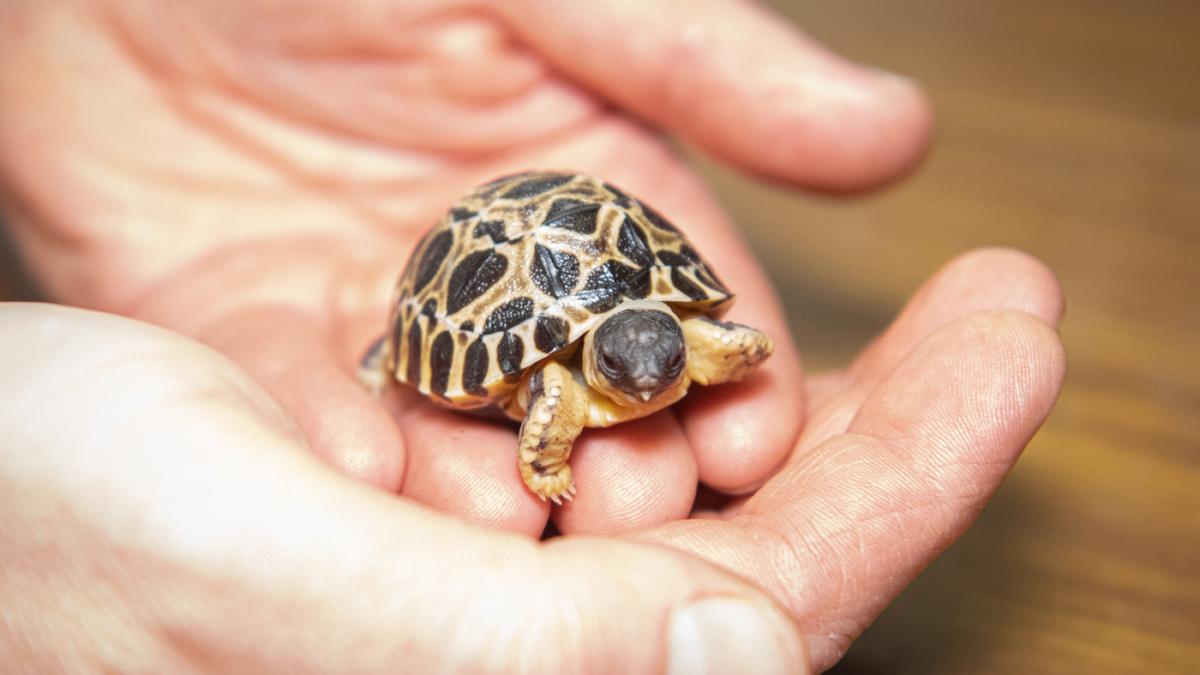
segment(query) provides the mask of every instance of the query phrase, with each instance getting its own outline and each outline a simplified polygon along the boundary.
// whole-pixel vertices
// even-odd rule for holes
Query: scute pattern
[[[450,406],[468,408],[491,404],[511,392],[525,369],[574,343],[607,312],[627,299],[648,298],[718,316],[733,298],[676,227],[654,210],[615,187],[585,175],[561,172],[528,172],[499,178],[470,192],[449,210],[420,243],[397,284],[386,362],[399,381],[408,382]]]

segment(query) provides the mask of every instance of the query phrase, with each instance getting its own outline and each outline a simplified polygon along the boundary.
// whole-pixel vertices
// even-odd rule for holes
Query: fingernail
[[[697,601],[677,611],[672,617],[669,633],[668,665],[667,672],[673,675],[731,673],[794,673],[807,672],[806,655],[793,626],[774,608],[758,602],[718,596]]]

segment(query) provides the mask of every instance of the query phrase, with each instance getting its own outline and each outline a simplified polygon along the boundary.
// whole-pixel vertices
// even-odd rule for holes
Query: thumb
[[[226,495],[222,507],[238,519],[206,530],[231,535],[217,550],[238,550],[235,568],[224,570],[220,607],[241,607],[236,617],[193,612],[171,622],[175,631],[229,672],[253,663],[255,672],[367,672],[524,673],[808,673],[811,667],[806,645],[794,623],[756,587],[697,558],[663,547],[604,539],[563,538],[543,545],[513,534],[484,530],[325,471],[321,479],[308,468],[274,482],[303,484],[303,499],[284,500],[272,484],[257,495]],[[238,477],[264,486],[269,477],[254,475]]]
[[[652,3],[602,0],[584,5],[547,0],[495,3],[517,31],[557,66],[628,109],[678,133],[708,151],[747,170],[819,189],[842,191],[868,187],[898,176],[919,160],[929,139],[931,116],[927,99],[911,81],[842,60],[771,12],[744,0],[668,0]]]
[[[371,539],[356,538],[366,546],[343,548],[340,561],[357,560],[360,568],[328,577],[351,580],[350,586],[326,585],[329,608],[368,607],[371,614],[358,625],[371,625],[376,647],[392,650],[380,667],[401,663],[412,672],[561,672],[778,673],[809,672],[809,658],[796,626],[763,593],[745,582],[695,558],[664,548],[605,539],[561,538],[543,546],[513,535],[482,529],[345,482],[353,490],[314,510],[345,533],[349,513],[355,514],[355,531],[371,533]],[[310,541],[348,541],[340,533],[314,537],[310,529]],[[363,634],[355,635],[355,652],[361,650]]]
[[[744,582],[690,558],[676,556],[667,551],[601,540],[567,539],[545,550],[546,562],[555,569],[559,584],[553,597],[542,597],[561,610],[553,628],[565,645],[564,664],[582,663],[586,672],[631,672],[658,671],[665,662],[668,673],[719,673],[742,672],[769,673],[809,672],[809,658],[793,623],[762,594]]]

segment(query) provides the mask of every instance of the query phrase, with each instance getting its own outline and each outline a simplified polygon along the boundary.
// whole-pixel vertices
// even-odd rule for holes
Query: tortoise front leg
[[[556,361],[548,361],[528,379],[528,400],[525,418],[521,426],[518,453],[519,468],[524,481],[531,491],[544,500],[548,499],[561,506],[560,497],[570,499],[574,491],[571,469],[567,463],[573,443],[581,432],[587,419],[587,391],[584,385],[577,382],[569,369]]]
[[[699,384],[706,385],[740,381],[754,368],[772,353],[774,347],[769,337],[761,331],[739,324],[717,321],[705,316],[688,318],[681,322],[687,346],[687,373],[690,379]]]

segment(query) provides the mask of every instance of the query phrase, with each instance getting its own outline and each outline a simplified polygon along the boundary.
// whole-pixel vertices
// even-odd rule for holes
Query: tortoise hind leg
[[[385,360],[386,334],[373,341],[360,360],[357,372],[358,379],[375,395],[379,395],[382,391],[390,378],[386,368]]]
[[[532,375],[528,382],[529,397],[524,420],[521,427],[518,450],[518,463],[522,478],[531,491],[544,500],[548,499],[561,506],[561,498],[571,499],[574,489],[571,471],[567,462],[574,442],[581,432],[587,419],[587,389],[577,382],[569,369],[556,361],[549,361]]]
[[[681,322],[687,346],[687,374],[697,384],[706,385],[740,381],[772,353],[774,347],[769,337],[761,331],[739,324],[717,321],[706,316],[691,317]]]

